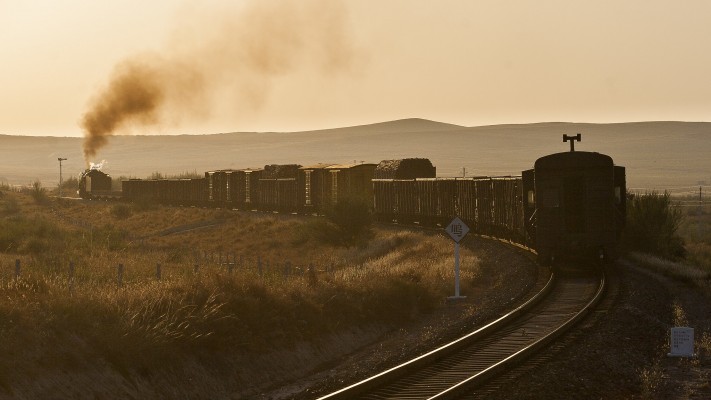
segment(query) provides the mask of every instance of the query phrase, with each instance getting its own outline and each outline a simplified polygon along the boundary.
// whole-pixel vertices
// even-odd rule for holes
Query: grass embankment
[[[169,367],[171,360],[220,354],[223,358],[236,352],[260,352],[278,349],[369,324],[393,326],[438,308],[452,289],[451,243],[445,237],[405,231],[377,230],[357,248],[324,244],[321,237],[310,233],[323,224],[322,220],[212,209],[168,207],[80,201],[35,201],[31,195],[4,191],[0,197],[0,323],[0,385],[11,389],[14,374],[35,374],[44,369],[70,370],[84,368],[88,357],[106,360],[119,371],[144,371]],[[462,252],[462,291],[473,287],[480,261],[464,248]],[[123,284],[118,285],[117,264],[124,264]],[[15,259],[21,260],[21,276],[15,278]],[[156,279],[156,263],[162,263],[162,279]],[[231,268],[224,262],[227,256],[238,262]],[[220,263],[205,254],[223,254]],[[74,276],[69,275],[69,262],[74,264]],[[181,226],[192,230],[170,229]]]
[[[689,201],[681,202],[666,193],[652,193],[633,195],[628,198],[628,206],[627,225],[624,232],[624,244],[630,252],[629,256],[638,263],[671,277],[685,281],[711,293],[711,224],[711,205],[706,204],[690,205]]]

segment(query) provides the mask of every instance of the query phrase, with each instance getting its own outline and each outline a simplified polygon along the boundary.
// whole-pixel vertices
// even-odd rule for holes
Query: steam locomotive
[[[555,258],[568,254],[583,254],[609,260],[616,258],[622,229],[625,223],[626,168],[614,165],[611,157],[599,153],[574,151],[574,142],[582,139],[578,136],[563,135],[563,140],[570,143],[570,151],[548,155],[537,159],[533,168],[522,172],[521,176],[489,177],[436,178],[436,169],[428,159],[385,160],[377,164],[266,165],[263,169],[219,170],[205,172],[205,177],[190,179],[124,179],[121,192],[111,192],[111,177],[98,170],[85,171],[80,181],[80,196],[87,199],[115,199],[189,206],[208,206],[247,210],[256,210],[308,214],[321,214],[326,208],[347,198],[359,197],[370,202],[377,221],[445,227],[456,215],[463,220],[473,232],[509,240],[536,250],[541,263],[548,264]]]

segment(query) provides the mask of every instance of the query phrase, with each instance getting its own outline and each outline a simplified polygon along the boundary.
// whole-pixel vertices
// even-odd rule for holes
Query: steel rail
[[[552,272],[543,288],[523,304],[499,318],[468,334],[427,353],[342,389],[319,398],[319,400],[353,399],[353,398],[383,385],[424,367],[448,356],[460,349],[480,340],[495,331],[500,329],[534,307],[552,291],[555,283],[556,275]]]
[[[448,399],[459,396],[526,358],[553,341],[587,314],[601,300],[606,285],[605,276],[601,275],[596,287],[576,279],[560,283],[563,287],[550,298],[545,300],[549,304],[536,312],[531,311],[552,291],[555,280],[553,273],[544,288],[523,305],[480,329],[426,354],[321,398],[325,399],[364,398],[415,398]],[[579,301],[581,285],[589,293],[594,290],[594,294],[580,307]],[[490,334],[496,331],[502,332],[497,338]],[[419,386],[427,389],[419,392]],[[526,334],[526,329],[533,333]]]
[[[484,370],[437,394],[428,398],[433,400],[452,399],[460,396],[485,382],[496,375],[518,363],[523,361],[552,342],[568,330],[588,314],[599,302],[602,298],[607,285],[605,276],[601,269],[600,283],[595,294],[585,306],[557,328],[550,332],[533,343],[523,348],[517,352]]]

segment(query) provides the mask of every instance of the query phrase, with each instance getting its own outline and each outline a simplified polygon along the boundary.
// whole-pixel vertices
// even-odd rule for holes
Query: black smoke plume
[[[81,126],[84,131],[84,156],[87,164],[107,142],[110,136],[138,131],[149,133],[148,128],[171,123],[175,124],[184,118],[205,117],[219,96],[227,92],[226,98],[255,109],[261,105],[268,94],[272,78],[292,72],[298,68],[314,66],[327,74],[351,70],[357,56],[347,28],[347,14],[342,2],[335,0],[303,0],[297,1],[253,0],[245,5],[221,10],[210,15],[189,15],[183,20],[170,45],[157,53],[144,53],[129,58],[117,64],[106,86],[95,95],[81,120]]]

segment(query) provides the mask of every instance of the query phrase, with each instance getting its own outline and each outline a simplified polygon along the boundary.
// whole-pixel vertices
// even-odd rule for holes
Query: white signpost
[[[667,354],[670,357],[694,357],[694,329],[687,327],[675,327],[671,329],[670,348],[671,352]]]
[[[460,278],[459,243],[466,235],[469,231],[468,227],[459,217],[455,217],[445,229],[455,243],[455,250],[454,254],[455,260],[455,295],[448,298],[451,299],[461,299],[467,296],[460,296],[460,289],[459,284]]]

